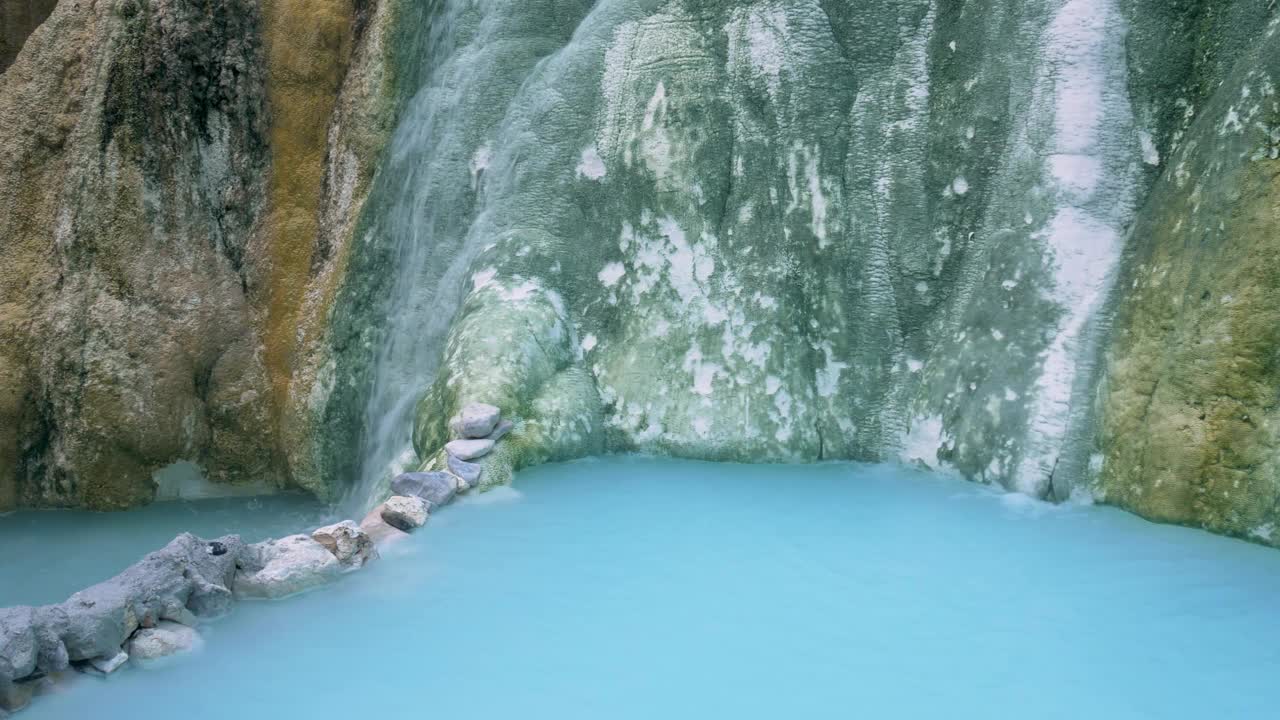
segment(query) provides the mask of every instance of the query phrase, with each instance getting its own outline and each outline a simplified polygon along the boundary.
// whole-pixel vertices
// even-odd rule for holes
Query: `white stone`
[[[104,674],[110,674],[126,663],[129,659],[129,655],[122,650],[111,656],[105,656],[94,658],[90,661],[90,665],[95,669]]]
[[[298,534],[249,546],[245,554],[249,556],[247,566],[237,570],[233,583],[235,593],[242,596],[276,598],[307,590],[328,583],[342,572],[342,566],[333,553],[307,535]]]
[[[312,539],[330,551],[344,565],[360,566],[377,557],[373,541],[354,521],[348,520],[317,529],[312,534]]]
[[[383,504],[380,514],[383,521],[395,528],[406,532],[422,526],[426,523],[429,512],[429,503],[422,498],[409,496],[393,496]]]
[[[192,628],[178,623],[163,621],[152,628],[145,628],[138,631],[128,645],[128,655],[134,662],[144,662],[198,649],[204,643],[198,632]]]

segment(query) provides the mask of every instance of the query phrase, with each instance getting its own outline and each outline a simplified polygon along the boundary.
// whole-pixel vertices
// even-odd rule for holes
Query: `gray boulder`
[[[317,529],[311,535],[312,539],[330,551],[342,564],[359,567],[378,556],[372,538],[353,521],[347,520]]]
[[[396,495],[390,498],[383,504],[380,513],[382,520],[396,529],[407,532],[422,526],[426,523],[430,508],[430,503],[421,497]]]
[[[301,592],[330,582],[342,572],[342,565],[334,554],[307,535],[299,534],[247,546],[240,567],[233,578],[234,590],[237,595],[248,597],[276,598]]]
[[[403,473],[392,480],[391,487],[393,493],[398,495],[419,497],[429,502],[432,508],[440,507],[451,501],[457,490],[456,478],[448,472],[423,472]]]
[[[462,438],[483,438],[488,436],[493,432],[501,417],[500,409],[492,405],[481,403],[470,403],[464,407],[458,415],[451,419],[450,427],[455,435]]]
[[[447,467],[450,472],[462,480],[470,487],[474,487],[478,482],[482,474],[483,468],[480,464],[468,462],[460,459],[450,454],[446,453],[447,459]]]
[[[25,606],[0,609],[0,687],[17,679],[26,677],[36,670],[38,655],[38,648],[35,621],[36,614],[33,608]]]
[[[468,461],[482,457],[490,453],[494,449],[495,441],[491,439],[470,439],[468,440],[453,440],[445,445],[446,452],[461,460]]]
[[[186,609],[198,616],[210,616],[225,612],[232,599],[230,585],[235,572],[236,561],[245,546],[236,535],[217,540],[228,551],[219,555],[210,554],[209,543],[185,532],[160,550],[152,553],[114,578],[74,594],[48,614],[61,629],[58,633],[65,645],[69,659],[73,661],[113,655],[139,626],[142,618],[150,616],[160,619],[177,619],[187,616]]]
[[[59,626],[50,621],[52,610],[59,606],[47,606],[36,609],[35,631],[38,649],[37,662],[37,668],[40,672],[49,673],[62,672],[70,667],[70,658],[65,645],[58,634]]]
[[[11,683],[35,672],[51,673],[65,670],[71,662],[89,661],[105,666],[119,656],[122,645],[142,624],[212,615],[225,611],[232,599],[230,587],[238,559],[245,548],[237,535],[218,539],[224,551],[216,556],[209,551],[209,543],[186,532],[116,576],[73,595],[63,603],[35,608],[11,608],[0,612],[0,683]]]
[[[127,650],[130,659],[143,663],[180,653],[198,649],[202,644],[202,639],[198,632],[192,628],[178,623],[162,621],[153,628],[141,628],[128,643]]]

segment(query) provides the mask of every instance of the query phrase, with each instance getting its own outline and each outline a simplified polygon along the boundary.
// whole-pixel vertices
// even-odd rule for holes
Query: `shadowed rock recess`
[[[197,462],[212,482],[288,484],[373,507],[400,470],[447,471],[453,419],[471,402],[500,407],[511,434],[475,463],[486,486],[531,463],[623,450],[736,461],[908,460],[1043,498],[1093,496],[1151,517],[1277,544],[1280,275],[1280,12],[1273,3],[1133,0],[490,0],[325,0],[122,0],[94,4],[62,2],[0,78],[0,199],[15,211],[0,217],[0,379],[0,505],[122,507],[152,498],[152,473],[177,459]]]

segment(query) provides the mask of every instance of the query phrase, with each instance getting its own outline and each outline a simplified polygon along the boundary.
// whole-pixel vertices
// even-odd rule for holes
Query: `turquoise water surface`
[[[1273,717],[1280,700],[1280,552],[1183,528],[1155,525],[1115,510],[1077,506],[1053,507],[945,478],[887,466],[744,466],[636,459],[610,459],[541,467],[521,473],[516,486],[463,501],[435,515],[424,530],[386,552],[381,561],[327,589],[283,601],[243,603],[233,615],[204,628],[205,650],[154,669],[128,668],[105,680],[85,676],[35,703],[22,717],[163,719],[290,718],[1256,718]]]

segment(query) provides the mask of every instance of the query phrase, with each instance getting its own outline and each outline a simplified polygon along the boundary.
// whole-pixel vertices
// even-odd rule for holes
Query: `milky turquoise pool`
[[[1280,552],[1188,529],[1154,525],[1112,509],[1077,506],[1054,508],[936,476],[883,466],[741,466],[626,459],[541,467],[520,474],[516,490],[500,490],[450,507],[374,565],[325,590],[274,603],[250,603],[205,630],[206,649],[162,668],[126,670],[105,681],[87,677],[24,711],[25,718],[468,718],[1255,718],[1274,717],[1280,694]]]

